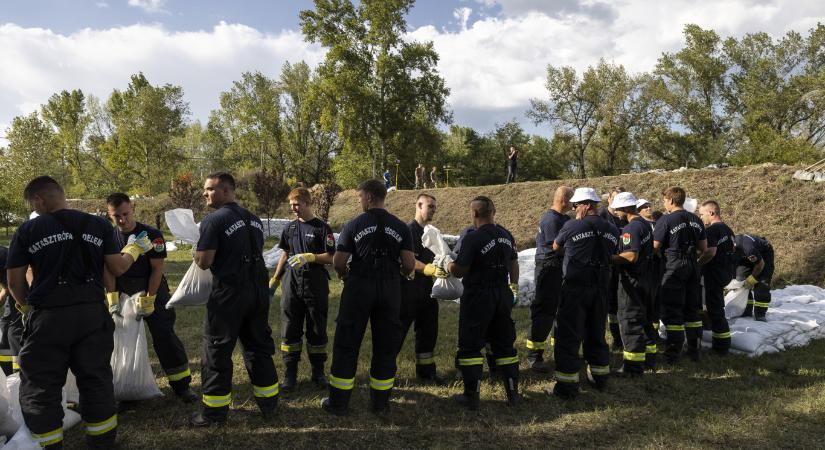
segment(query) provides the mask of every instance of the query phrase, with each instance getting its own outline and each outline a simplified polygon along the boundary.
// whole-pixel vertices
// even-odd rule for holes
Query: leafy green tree
[[[408,137],[422,130],[433,130],[436,125],[451,120],[446,105],[448,90],[437,69],[438,56],[431,43],[412,42],[403,38],[407,30],[406,15],[414,4],[414,0],[361,0],[356,6],[351,0],[315,0],[315,9],[301,11],[300,19],[302,30],[308,41],[320,44],[328,49],[325,60],[318,69],[319,83],[325,102],[325,123],[338,134],[343,145],[333,167],[340,184],[346,187],[352,186],[353,181],[363,179],[365,175],[378,176],[379,170],[399,159],[405,168],[413,166],[418,157],[419,148],[407,146],[416,140]]]
[[[87,164],[83,146],[90,119],[85,109],[85,98],[83,92],[79,90],[65,91],[52,95],[47,102],[41,109],[41,116],[46,123],[52,126],[55,131],[55,137],[59,147],[61,172],[59,178],[64,187],[70,194],[76,192],[73,188],[75,183],[83,184],[84,188],[90,180],[85,175],[84,168]]]
[[[23,200],[22,193],[25,186],[33,177],[44,175],[49,175],[56,178],[62,171],[60,157],[60,146],[51,127],[40,119],[34,112],[26,116],[15,117],[6,135],[8,144],[0,161],[0,168],[4,175],[3,182],[0,186],[0,197],[5,199],[7,207],[21,217],[27,217],[30,210],[28,205]]]

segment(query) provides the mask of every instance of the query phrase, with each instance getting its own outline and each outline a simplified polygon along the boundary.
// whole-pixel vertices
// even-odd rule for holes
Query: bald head
[[[563,214],[567,212],[570,208],[570,200],[574,194],[574,190],[567,186],[561,186],[556,189],[554,194],[553,201],[552,209],[559,213]]]
[[[485,196],[478,196],[473,199],[470,203],[470,208],[473,213],[474,217],[482,219],[490,219],[495,211],[495,208],[492,200]]]

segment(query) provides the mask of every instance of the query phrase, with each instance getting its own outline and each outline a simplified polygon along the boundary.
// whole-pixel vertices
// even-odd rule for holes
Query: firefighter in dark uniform
[[[6,247],[0,246],[0,302],[3,306],[3,312],[0,318],[0,349],[0,366],[6,376],[10,375],[19,369],[18,358],[21,343],[20,339],[23,331],[23,325],[21,315],[15,306],[15,302],[10,293],[7,287],[6,265],[8,250]]]
[[[636,206],[638,200],[631,192],[621,192],[614,197],[611,207],[619,217],[627,223],[621,232],[618,254],[611,257],[613,262],[620,270],[620,283],[618,316],[624,349],[623,356],[623,366],[615,373],[620,376],[639,376],[643,374],[648,353],[655,355],[656,343],[656,333],[650,320],[648,310],[653,308],[652,286],[656,283],[656,277],[653,271],[653,254],[652,229],[646,220],[637,213]]]
[[[359,185],[357,189],[363,213],[345,225],[340,234],[333,263],[335,270],[344,282],[333,346],[333,356],[329,380],[329,397],[322,399],[321,405],[324,410],[335,415],[346,415],[355,380],[359,351],[368,321],[372,332],[372,360],[370,370],[370,393],[372,412],[379,413],[387,411],[396,373],[396,358],[401,335],[400,312],[401,299],[400,276],[413,277],[415,260],[410,232],[404,223],[383,208],[387,189],[379,180],[367,180]]]
[[[774,259],[774,251],[772,246],[766,238],[751,234],[742,234],[735,237],[736,280],[745,281],[745,286],[750,289],[747,307],[742,316],[747,317],[753,315],[755,321],[767,322],[766,315],[771,299],[770,284],[775,270]]]
[[[654,248],[662,257],[664,268],[659,290],[662,320],[666,328],[666,342],[665,357],[668,363],[677,363],[686,339],[688,344],[687,354],[693,361],[698,361],[702,329],[702,322],[700,318],[701,300],[701,274],[698,259],[707,249],[706,231],[700,218],[682,208],[687,196],[681,187],[670,187],[663,192],[663,205],[668,212],[657,221],[654,232]]]
[[[608,322],[609,328],[612,338],[612,345],[615,350],[620,350],[623,348],[622,337],[617,314],[618,310],[618,304],[619,284],[620,276],[618,267],[611,265],[610,274],[610,280],[608,290]],[[620,232],[627,223],[617,215],[610,206],[616,195],[625,191],[624,187],[616,186],[611,188],[606,205],[598,210],[598,215],[603,219],[613,224]]]
[[[563,279],[560,304],[556,320],[555,346],[554,351],[556,383],[552,393],[564,399],[572,399],[579,394],[579,374],[581,367],[579,349],[583,348],[583,355],[589,366],[588,379],[599,390],[605,389],[610,371],[609,362],[610,353],[605,337],[611,254],[615,254],[618,240],[618,231],[613,224],[601,218],[595,211],[600,200],[593,188],[578,188],[571,199],[577,220],[570,220],[562,227],[553,244],[554,250],[563,256]]]
[[[235,180],[229,173],[220,172],[208,175],[203,186],[207,205],[216,210],[204,218],[200,225],[200,237],[196,247],[195,262],[202,270],[211,269],[213,277],[212,290],[207,304],[204,327],[204,347],[201,376],[202,384],[202,409],[191,416],[190,423],[195,426],[219,425],[226,421],[231,400],[233,363],[232,356],[237,340],[241,342],[243,356],[257,404],[265,419],[275,415],[278,403],[279,385],[273,358],[275,347],[268,320],[270,298],[267,285],[268,275],[262,256],[264,237],[261,220],[235,202]]]
[[[732,230],[723,222],[719,205],[716,201],[710,200],[703,203],[700,208],[700,216],[706,228],[707,250],[701,258],[706,310],[711,323],[712,337],[712,351],[721,356],[727,355],[731,344],[731,335],[728,322],[725,315],[724,289],[734,277],[735,270],[734,263],[734,242],[735,236]]]
[[[302,350],[302,337],[306,333],[307,353],[312,369],[311,381],[320,388],[326,388],[325,365],[327,358],[327,322],[329,291],[329,274],[324,265],[331,264],[335,248],[335,240],[330,226],[313,214],[311,194],[308,189],[301,187],[292,190],[288,196],[289,206],[297,218],[283,229],[278,245],[283,251],[269,286],[274,289],[280,284],[282,290],[281,301],[282,324],[281,331],[281,350],[285,367],[284,378],[280,388],[285,392],[291,391],[296,386],[298,366]]]
[[[652,260],[652,264],[650,276],[653,281],[652,285],[650,286],[651,306],[647,311],[647,320],[654,333],[654,340],[652,344],[648,343],[646,350],[645,368],[649,370],[655,370],[657,362],[658,346],[659,337],[658,332],[660,324],[660,304],[658,292],[662,274],[661,256],[654,252],[651,256]],[[655,224],[656,220],[650,202],[645,199],[639,199],[636,206],[638,215],[645,219],[645,220],[650,227],[651,233],[655,230]]]
[[[566,186],[560,186],[555,190],[552,207],[541,218],[536,239],[535,270],[534,276],[536,287],[534,300],[530,306],[530,324],[526,342],[528,362],[532,370],[541,373],[549,373],[549,368],[544,360],[543,355],[556,318],[562,281],[562,258],[553,251],[552,244],[561,227],[571,218],[566,214],[570,209],[570,199],[573,194],[573,190]],[[551,347],[553,342],[551,337]]]
[[[479,406],[479,394],[483,363],[481,351],[488,342],[503,381],[508,403],[513,406],[519,404],[518,383],[518,358],[514,345],[516,334],[511,312],[517,298],[518,288],[518,263],[515,241],[510,232],[493,222],[494,204],[488,197],[480,196],[470,201],[470,211],[475,230],[464,237],[460,250],[454,262],[447,262],[440,268],[463,280],[464,291],[460,301],[458,351],[455,359],[464,380],[464,393],[453,397],[462,405],[471,410],[477,410]]]
[[[435,256],[430,250],[423,246],[422,237],[425,226],[432,221],[437,206],[435,197],[429,194],[423,193],[417,197],[415,218],[407,224],[412,238],[416,272],[413,280],[401,279],[401,341],[399,345],[399,353],[410,327],[414,322],[415,342],[416,374],[419,379],[439,383],[443,381],[437,374],[434,354],[438,333],[438,321],[439,307],[438,300],[431,297],[434,278],[438,269],[432,264]]]
[[[114,193],[107,197],[108,215],[115,225],[114,238],[117,245],[124,246],[136,236],[145,232],[153,244],[152,250],[141,256],[128,271],[119,277],[115,278],[105,270],[104,275],[110,312],[118,315],[122,306],[120,302],[120,292],[131,296],[142,291],[138,299],[137,310],[138,316],[144,319],[152,336],[153,348],[166,375],[170,386],[177,397],[188,404],[198,398],[190,388],[191,377],[187,354],[181,341],[174,331],[176,316],[174,309],[166,309],[166,304],[171,297],[167,281],[164,275],[164,260],[166,256],[165,240],[161,232],[156,228],[137,222],[134,217],[134,206],[127,195],[122,193]]]
[[[40,216],[21,225],[12,237],[7,264],[8,286],[26,320],[20,355],[20,403],[25,423],[37,443],[46,448],[62,448],[63,409],[61,403],[62,391],[69,368],[75,376],[82,406],[82,417],[86,424],[87,444],[92,448],[113,448],[117,431],[117,418],[110,361],[113,348],[114,324],[106,307],[103,282],[104,267],[116,276],[124,273],[140,255],[151,249],[151,243],[146,236],[140,236],[121,250],[116,247],[111,226],[105,219],[67,208],[64,191],[54,179],[43,175],[30,181],[24,191],[24,198]],[[30,265],[33,276],[30,289],[26,274]]]

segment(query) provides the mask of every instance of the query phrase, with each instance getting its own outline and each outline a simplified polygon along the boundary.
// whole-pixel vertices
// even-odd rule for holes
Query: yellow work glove
[[[274,275],[270,278],[269,283],[269,293],[270,297],[274,296],[279,286],[281,281],[280,278],[275,275]]]
[[[144,296],[138,296],[137,300],[136,309],[136,320],[140,320],[145,317],[150,316],[154,312],[155,308],[155,303],[156,295],[146,295]]]
[[[106,299],[108,306],[110,314],[114,314],[122,317],[121,310],[122,312],[122,306],[120,302],[120,296],[119,292],[115,291],[113,292],[108,292],[106,295]]]
[[[750,287],[748,288],[753,288],[755,285],[759,283],[759,280],[757,279],[752,275],[750,275],[745,281],[745,283]]]
[[[437,278],[447,278],[449,275],[445,270],[433,264],[426,264],[422,273],[426,276]]]
[[[312,253],[304,253],[298,254],[293,256],[288,259],[288,263],[291,267],[295,268],[299,268],[309,263],[313,263],[316,259],[316,255]]]
[[[134,262],[143,254],[144,254],[153,248],[153,246],[145,231],[139,234],[135,239],[135,240],[125,246],[120,253],[127,254],[133,258]]]
[[[31,308],[28,304],[22,304],[15,302],[15,307],[20,314],[24,316],[25,316],[30,312]]]
[[[519,290],[518,287],[518,283],[510,283],[509,286],[510,289],[513,294],[513,305],[516,305],[518,301]]]

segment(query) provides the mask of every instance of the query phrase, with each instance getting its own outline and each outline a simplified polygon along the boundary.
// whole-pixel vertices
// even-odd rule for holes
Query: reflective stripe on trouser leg
[[[279,383],[275,383],[274,385],[264,387],[260,386],[252,385],[253,389],[253,393],[255,397],[262,398],[268,398],[276,396],[279,394]]]
[[[326,344],[316,346],[314,345],[307,344],[307,353],[311,355],[314,354],[326,354]]]
[[[280,350],[285,353],[301,352],[302,350],[302,342],[298,341],[300,342],[290,344],[283,342],[280,345]]]
[[[518,358],[517,356],[514,356],[510,357],[496,358],[495,362],[497,366],[501,366],[513,364],[517,364],[518,362]]]
[[[610,369],[609,365],[591,365],[589,366],[590,372],[590,373],[596,376],[600,376],[609,375],[610,371]]]
[[[354,378],[344,379],[346,378],[340,378],[335,376],[331,374],[329,378],[329,383],[330,387],[342,390],[352,390],[354,386]]]
[[[205,395],[205,393],[202,397],[202,402],[206,407],[211,408],[219,408],[228,407],[231,402],[231,394],[221,395]]]
[[[640,353],[624,351],[624,360],[628,361],[639,362],[644,362],[646,357],[646,353]]]
[[[414,356],[416,356],[416,365],[429,365],[435,363],[434,356],[434,352],[426,352],[424,353],[418,353]]]
[[[482,357],[476,357],[474,358],[458,358],[457,361],[457,365],[460,366],[464,366],[483,365],[484,358]]]
[[[727,331],[729,332],[720,332],[722,333],[713,332],[712,335],[713,339],[730,339],[731,337],[731,332]]]
[[[542,341],[543,342],[535,342],[528,339],[527,341],[526,339],[526,348],[530,350],[542,350],[546,349],[546,343]]]
[[[183,366],[166,371],[167,375],[168,382],[173,382],[181,380],[187,377],[191,377],[191,372],[189,366]]]
[[[658,347],[656,344],[646,345],[646,354],[653,354],[655,355],[658,351]]]
[[[94,423],[86,423],[86,434],[92,436],[98,436],[106,433],[116,428],[118,423],[116,414],[111,417],[103,421]]]
[[[57,444],[63,440],[63,432],[62,428],[59,428],[46,433],[35,434],[37,433],[31,433],[34,440],[40,447],[45,447],[51,445]]]
[[[391,389],[394,385],[394,378],[387,379],[383,380],[375,379],[377,378],[370,377],[370,388],[373,389],[382,391]]]
[[[555,371],[555,376],[556,380],[560,382],[573,383],[579,383],[579,372],[573,373],[568,373],[557,371]]]

